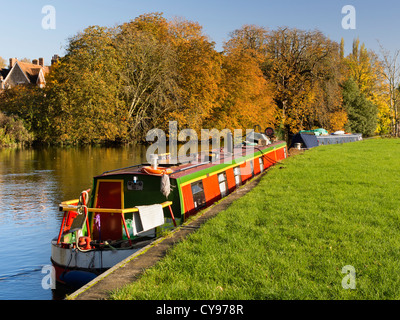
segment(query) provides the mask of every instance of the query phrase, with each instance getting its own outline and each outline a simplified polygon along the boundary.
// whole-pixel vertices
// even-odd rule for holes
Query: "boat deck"
[[[282,141],[277,141],[265,146],[256,145],[254,146],[243,146],[239,148],[235,148],[233,154],[229,153],[224,153],[224,147],[217,151],[215,149],[205,153],[200,153],[194,156],[186,162],[179,162],[175,159],[163,160],[158,160],[158,167],[168,167],[174,171],[170,175],[171,178],[179,178],[185,175],[209,168],[218,164],[229,162],[230,163],[233,161],[252,153],[253,149],[256,152],[266,150],[282,144]],[[150,163],[142,163],[142,164],[105,172],[98,176],[99,177],[114,175],[128,174],[140,175],[147,174],[141,171],[141,169],[146,166],[150,166]],[[212,162],[210,159],[210,153],[216,154],[217,156]]]

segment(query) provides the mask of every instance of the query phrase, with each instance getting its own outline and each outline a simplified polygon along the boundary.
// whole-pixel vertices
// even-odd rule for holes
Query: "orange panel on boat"
[[[94,213],[93,234],[93,239],[98,240],[118,240],[122,238],[122,227],[121,214],[115,213]],[[99,181],[95,208],[121,209],[122,201],[121,189],[122,185],[120,181]],[[100,222],[98,217],[100,214]]]
[[[251,166],[250,161],[248,161],[240,165],[242,180],[244,182],[250,178],[252,177]]]
[[[219,186],[218,175],[212,175],[202,180],[203,182],[204,191],[206,199],[206,204],[207,206],[220,199],[221,199],[220,191]]]
[[[278,161],[285,159],[285,148],[281,148],[281,149],[276,150],[277,158]]]
[[[191,185],[189,184],[182,187],[182,192],[184,204],[185,218],[185,220],[194,209],[194,205],[192,192]]]
[[[265,155],[263,155],[264,169],[266,169],[268,168],[275,163],[275,151],[272,151]]]
[[[253,161],[254,165],[254,174],[256,175],[260,173],[260,167],[259,158],[255,158]]]

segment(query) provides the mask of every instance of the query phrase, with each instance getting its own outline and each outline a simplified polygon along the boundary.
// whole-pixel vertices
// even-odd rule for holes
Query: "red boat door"
[[[97,185],[95,199],[95,208],[120,209],[124,208],[123,187],[123,180],[98,180]],[[94,213],[93,217],[92,232],[92,236],[94,240],[118,240],[122,238],[122,228],[121,213],[106,213]]]

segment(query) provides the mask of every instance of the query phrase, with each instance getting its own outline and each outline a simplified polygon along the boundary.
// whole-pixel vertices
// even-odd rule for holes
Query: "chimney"
[[[10,66],[9,64],[9,69],[10,69],[14,66],[17,61],[17,58],[10,58],[9,60]]]
[[[54,54],[51,60],[51,65],[53,65],[58,62],[59,58],[59,56],[55,54],[55,56]]]
[[[33,61],[32,59],[32,64],[37,65],[38,65],[38,61],[39,60],[35,59]]]
[[[39,65],[43,67],[44,67],[44,59],[43,58],[39,58]]]

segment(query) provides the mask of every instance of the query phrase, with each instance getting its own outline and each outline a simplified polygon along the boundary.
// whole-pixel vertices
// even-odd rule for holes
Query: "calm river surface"
[[[78,198],[81,191],[92,187],[92,177],[105,171],[140,163],[145,160],[146,147],[134,147],[107,148],[99,147],[69,148],[15,149],[0,149],[0,300],[47,300],[56,299],[63,295],[58,290],[44,289],[41,282],[48,273],[42,268],[51,264],[50,260],[51,250],[50,242],[58,233],[62,219],[62,213],[58,211],[58,204],[62,201]]]

